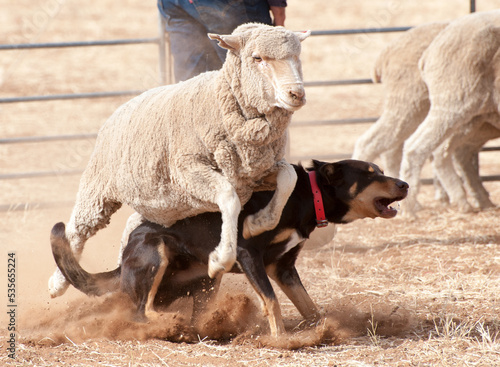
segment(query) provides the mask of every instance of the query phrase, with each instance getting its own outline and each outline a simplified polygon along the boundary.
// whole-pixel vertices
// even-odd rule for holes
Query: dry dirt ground
[[[54,268],[48,238],[53,223],[68,220],[78,184],[79,174],[0,180],[0,365],[53,366],[164,366],[491,366],[500,364],[500,251],[500,208],[463,215],[434,202],[432,186],[423,187],[419,198],[424,207],[417,220],[364,220],[340,227],[334,239],[323,246],[310,242],[298,261],[298,269],[307,290],[326,316],[318,325],[304,325],[291,303],[279,292],[289,336],[275,340],[268,337],[265,317],[258,310],[255,296],[242,276],[227,276],[217,302],[197,327],[188,326],[190,300],[179,300],[154,324],[135,324],[128,321],[129,301],[118,295],[92,300],[71,289],[61,298],[49,299],[46,283]],[[5,51],[0,52],[0,97],[100,91],[144,89],[158,85],[158,53],[155,45],[124,46]],[[136,0],[88,2],[70,0],[0,1],[0,44],[157,37],[158,27],[155,3]],[[469,12],[468,0],[447,1],[359,0],[348,1],[289,0],[287,27],[295,30],[417,25],[426,22],[454,19]],[[44,136],[96,132],[107,117],[129,97],[0,104],[0,137]],[[304,73],[306,81],[369,77],[371,64],[383,45],[398,35],[394,33],[312,37],[302,44]],[[63,142],[0,144],[1,175],[26,172],[82,170],[94,145],[93,138]],[[383,97],[380,86],[308,87],[308,105],[295,115],[293,122],[379,116]],[[355,139],[367,128],[367,124],[291,126],[291,156],[312,158],[351,153]],[[113,216],[111,225],[90,240],[81,263],[91,272],[115,268],[121,230],[131,210],[126,207]],[[10,253],[16,253],[16,360],[8,358],[8,330],[7,265]],[[498,151],[481,154],[481,173],[488,175],[499,174]],[[493,202],[500,204],[500,182],[487,182]],[[492,0],[477,0],[477,10],[490,10],[498,4]]]

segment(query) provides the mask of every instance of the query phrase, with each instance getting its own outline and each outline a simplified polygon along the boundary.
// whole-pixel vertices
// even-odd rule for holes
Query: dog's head
[[[392,218],[397,215],[397,210],[389,206],[394,202],[404,199],[408,193],[409,185],[405,182],[398,179],[385,176],[382,170],[375,164],[356,160],[345,160],[333,163],[328,163],[313,161],[317,176],[317,180],[323,194],[323,200],[328,221],[339,223],[351,222],[357,219],[382,217],[383,218]]]

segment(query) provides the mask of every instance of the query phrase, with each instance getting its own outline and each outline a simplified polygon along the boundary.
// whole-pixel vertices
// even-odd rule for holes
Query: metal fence
[[[25,44],[6,44],[0,45],[0,51],[9,50],[80,47],[92,47],[115,46],[143,44],[158,44],[159,62],[159,84],[169,84],[173,81],[168,43],[168,34],[164,32],[165,26],[164,19],[159,15],[159,34],[158,38],[124,39],[101,41],[51,43]],[[134,96],[140,94],[143,90],[126,90],[122,91],[94,92],[87,93],[44,95],[0,98],[0,104],[13,103],[24,103],[38,101],[47,101],[89,98],[102,98],[124,96]],[[0,144],[42,143],[52,141],[61,141],[87,139],[96,138],[97,132],[96,133],[82,134],[47,136],[37,136],[4,138],[0,138]],[[412,27],[402,27],[367,28],[315,31],[311,32],[311,36],[327,36],[396,32],[404,32]],[[81,174],[82,170],[66,170],[64,171],[44,171],[0,174],[0,180],[42,177]],[[365,123],[375,122],[378,117],[358,118],[331,120],[294,122],[292,126],[312,126]],[[371,79],[353,79],[314,81],[305,82],[305,87],[323,87],[365,84],[372,84]],[[331,155],[323,157],[316,157],[319,159],[347,157],[351,155],[347,154]],[[500,176],[481,177],[485,181],[500,180]],[[0,211],[12,210],[12,206],[6,205],[0,205]],[[470,11],[475,12],[475,0],[470,0]],[[500,147],[482,148],[486,151],[500,150]],[[430,180],[423,180],[423,184],[428,184]]]

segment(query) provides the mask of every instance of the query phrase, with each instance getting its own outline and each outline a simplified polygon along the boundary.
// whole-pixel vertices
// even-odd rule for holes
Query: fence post
[[[158,13],[159,19],[159,39],[158,43],[159,47],[159,65],[160,81],[160,85],[170,84],[170,73],[167,73],[167,65],[166,36],[165,27],[166,23],[164,18],[159,11]],[[170,49],[170,47],[167,48]]]

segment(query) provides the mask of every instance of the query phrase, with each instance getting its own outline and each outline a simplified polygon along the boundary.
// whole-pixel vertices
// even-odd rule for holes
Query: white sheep
[[[277,188],[276,193],[268,206],[245,222],[244,236],[254,236],[277,225],[283,208],[295,184],[296,176],[294,168],[283,160],[288,128],[293,112],[306,103],[300,59],[301,42],[309,36],[310,32],[292,32],[284,28],[251,23],[240,26],[230,35],[208,35],[212,39],[217,40],[220,46],[229,50],[226,61],[220,70],[205,73],[181,83],[152,89],[134,98],[117,109],[100,130],[93,153],[81,179],[75,205],[66,229],[66,235],[75,254],[80,257],[86,240],[109,223],[111,215],[125,203],[146,219],[168,227],[178,220],[209,211],[221,211],[223,220],[221,242],[210,256],[209,275],[213,277],[225,270],[230,270],[236,260],[237,221],[241,206],[247,202],[254,190]],[[49,290],[52,297],[63,294],[69,285],[57,269],[49,281]]]
[[[418,63],[423,53],[438,34],[446,27],[449,23],[432,23],[419,26],[406,32],[383,50],[376,60],[374,82],[382,81],[386,95],[383,113],[378,121],[357,140],[353,155],[355,159],[373,160],[380,155],[388,174],[397,176],[400,168],[403,146],[406,139],[411,136],[428,113],[430,104],[428,90],[421,75]],[[437,178],[441,177],[445,190],[449,195],[450,202],[464,211],[470,210],[462,184],[462,181],[454,170],[454,166],[459,170],[475,207],[485,208],[493,206],[480,180],[477,168],[472,162],[477,162],[477,152],[487,140],[497,137],[500,132],[488,124],[483,124],[481,128],[478,118],[474,121],[475,127],[456,131],[433,152],[433,163]],[[449,199],[447,195],[438,190],[436,197]],[[483,116],[482,121],[495,120],[495,116]],[[452,157],[456,164],[452,163]]]
[[[425,50],[439,32],[445,28],[448,23],[429,23],[408,30],[382,50],[375,62],[373,80],[376,84],[382,82],[385,93],[383,111],[379,119],[363,134],[357,139],[353,154],[353,159],[373,161],[380,156],[385,173],[396,178],[399,174],[401,159],[401,154],[404,142],[417,128],[424,119],[429,109],[428,91],[418,68],[418,61]]]
[[[406,181],[413,189],[401,207],[408,216],[414,215],[419,183],[420,171],[428,156],[441,144],[455,132],[467,128],[473,129],[472,123],[482,124],[487,121],[493,124],[500,120],[493,117],[500,113],[500,36],[500,10],[475,13],[458,19],[452,22],[438,34],[424,52],[419,62],[422,77],[428,88],[430,108],[425,119],[411,136],[404,143],[400,174],[400,178]],[[446,187],[447,175],[438,175],[439,180]]]

